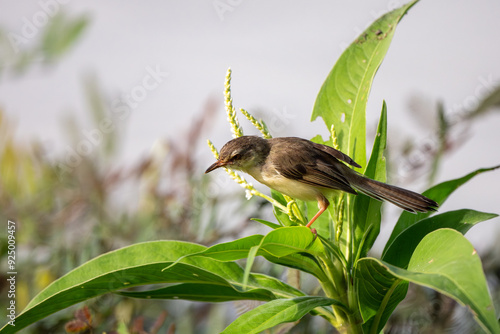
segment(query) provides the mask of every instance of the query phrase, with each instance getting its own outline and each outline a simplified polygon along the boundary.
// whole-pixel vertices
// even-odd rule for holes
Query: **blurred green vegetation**
[[[0,109],[0,220],[6,223],[8,219],[16,222],[16,306],[18,313],[40,291],[53,281],[86,261],[111,250],[146,240],[175,239],[211,244],[220,239],[237,236],[246,220],[241,218],[241,224],[221,232],[216,227],[218,212],[228,198],[210,197],[212,182],[198,171],[198,162],[183,147],[191,147],[190,153],[195,152],[198,144],[206,142],[202,137],[210,124],[209,120],[217,106],[209,100],[198,119],[185,134],[178,134],[175,140],[159,140],[151,154],[134,163],[119,165],[115,163],[120,146],[120,124],[115,124],[112,131],[99,133],[99,141],[89,154],[72,156],[67,152],[53,158],[39,142],[25,142],[17,138],[7,111]],[[26,330],[30,333],[62,332],[64,328],[73,332],[108,332],[153,333],[177,328],[184,333],[208,333],[215,328],[225,328],[227,310],[221,312],[220,307],[197,303],[176,303],[172,308],[170,302],[132,300],[112,295],[108,295],[73,309],[56,314]],[[84,16],[72,19],[59,13],[25,50],[14,50],[5,31],[0,29],[1,69],[0,75],[15,74],[20,80],[34,65],[50,67],[72,47],[84,33],[88,21]],[[99,129],[100,120],[107,119],[117,122],[94,77],[85,77],[84,84],[89,113],[94,129]],[[0,304],[7,305],[7,268],[7,228],[0,231]],[[63,124],[69,146],[75,148],[86,139],[82,136],[78,122],[71,118]],[[244,212],[249,210],[241,208],[247,204],[243,197],[233,210]],[[0,317],[6,319],[6,308],[1,308]],[[258,212],[250,212],[251,216],[258,216]],[[177,320],[173,321],[172,312]]]
[[[223,239],[234,238],[243,232],[249,217],[261,217],[261,203],[256,200],[247,202],[242,193],[235,196],[212,196],[212,189],[217,186],[212,179],[203,175],[193,153],[203,141],[217,103],[209,100],[198,118],[184,134],[178,134],[175,139],[159,141],[150,155],[132,164],[115,165],[121,141],[120,127],[102,135],[100,144],[73,166],[69,166],[67,154],[48,159],[47,149],[37,142],[27,143],[17,139],[8,110],[0,110],[0,221],[14,220],[17,224],[16,237],[17,256],[16,307],[20,312],[35,295],[53,281],[81,264],[105,252],[142,241],[165,239],[187,240],[209,245]],[[72,309],[55,314],[24,331],[30,333],[60,333],[64,329],[75,333],[166,333],[215,333],[227,326],[230,317],[256,305],[241,303],[210,304],[189,302],[128,299],[114,295],[106,295]],[[50,67],[76,44],[90,23],[86,16],[71,18],[59,12],[25,49],[15,50],[5,30],[0,28],[0,79],[7,73],[21,76],[36,65]],[[449,328],[457,325],[453,311],[458,305],[435,292],[410,290],[409,296],[390,321],[391,334],[414,328]],[[438,112],[438,145],[431,153],[431,164],[410,166],[409,173],[430,175],[431,183],[445,153],[457,146],[450,138],[450,130],[458,124],[448,122],[440,106]],[[96,81],[92,76],[84,80],[90,116],[96,129],[101,119],[114,117]],[[498,249],[492,249],[484,262],[496,304],[500,299],[500,258]],[[498,106],[500,92],[498,88],[461,119],[463,125]],[[8,303],[6,292],[6,228],[0,231],[0,305]],[[317,332],[326,333],[329,327],[306,318],[291,330],[292,324],[282,328],[293,333]],[[232,228],[218,229],[218,217],[226,212],[230,202],[234,212],[243,212],[244,217]],[[75,148],[82,139],[78,123],[71,118],[65,124],[69,145]],[[260,271],[280,277],[284,274],[274,266],[256,261]],[[409,139],[404,154],[419,149],[416,141]],[[473,320],[463,316],[459,324],[475,330]],[[6,319],[6,309],[0,308],[0,319]],[[301,284],[309,285],[308,278],[304,277]]]

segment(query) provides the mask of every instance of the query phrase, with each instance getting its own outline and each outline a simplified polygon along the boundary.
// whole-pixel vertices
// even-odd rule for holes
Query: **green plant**
[[[15,326],[5,325],[0,333],[12,333],[50,314],[82,301],[110,292],[129,297],[155,299],[181,299],[211,302],[242,300],[259,300],[265,303],[239,317],[225,329],[223,333],[257,333],[280,324],[297,321],[308,313],[323,317],[341,332],[360,333],[380,333],[395,307],[405,296],[409,282],[432,288],[468,306],[485,332],[500,333],[499,327],[478,256],[463,234],[476,224],[497,215],[466,209],[432,215],[402,213],[380,259],[366,256],[379,233],[381,221],[381,203],[362,195],[344,195],[332,200],[330,216],[323,215],[316,221],[317,239],[303,224],[305,215],[316,210],[315,203],[294,202],[278,193],[272,192],[277,222],[258,221],[274,229],[266,235],[254,235],[209,247],[183,241],[155,241],[136,244],[100,256],[75,269],[53,283],[34,298],[15,320]],[[313,119],[321,117],[332,134],[327,143],[317,136],[314,141],[335,145],[364,167],[363,173],[377,180],[386,181],[385,153],[387,108],[384,103],[371,155],[367,162],[365,121],[366,103],[373,78],[387,51],[398,22],[416,0],[383,16],[370,26],[342,55],[327,78],[318,96],[313,112]],[[256,256],[261,256],[270,262],[312,275],[318,280],[322,291],[312,295],[270,276],[250,272]],[[463,177],[439,184],[423,193],[442,204],[452,192],[476,175],[496,167],[476,171]],[[235,136],[241,132],[230,95],[228,74],[226,82],[226,104]],[[237,174],[231,174],[252,195],[261,195]],[[147,290],[123,290],[135,286],[168,283],[163,287]],[[254,125],[267,135],[266,123],[256,120],[244,112]],[[234,261],[247,259],[245,269]]]

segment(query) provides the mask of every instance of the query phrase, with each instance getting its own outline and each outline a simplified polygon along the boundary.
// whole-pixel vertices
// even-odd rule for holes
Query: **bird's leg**
[[[322,194],[319,198],[318,196],[318,206],[319,210],[316,214],[310,221],[306,226],[306,227],[310,227],[314,222],[328,207],[330,203],[329,202]]]

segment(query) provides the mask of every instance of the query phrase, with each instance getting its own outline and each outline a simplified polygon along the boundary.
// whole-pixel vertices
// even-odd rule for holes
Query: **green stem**
[[[351,195],[347,196],[347,205],[346,203],[347,208],[346,212],[348,225],[347,223],[346,240],[346,251],[345,256],[347,264],[347,270],[351,271],[350,270],[352,267],[353,249],[352,251],[353,239],[353,226],[350,207],[351,209]]]
[[[354,284],[354,279],[353,277],[352,272],[346,274],[348,281],[347,286],[348,284],[348,292],[347,290],[348,298],[348,304],[352,312],[350,315],[351,315],[350,322],[352,325],[356,324],[360,325],[362,323],[362,319],[359,310],[359,303],[358,296],[355,285]]]
[[[283,211],[283,212],[287,213],[288,211],[287,207],[284,206],[276,200],[254,189],[252,189],[251,192],[252,195],[255,195],[263,198],[270,202],[273,206],[277,207]]]
[[[332,256],[334,256],[340,261],[342,266],[339,268],[345,268],[347,265],[346,259],[338,247],[333,244],[328,240],[320,235],[318,235],[318,236],[322,242],[323,246],[330,252]]]
[[[336,326],[338,325],[337,322],[335,314],[331,312],[327,309],[323,307],[318,307],[313,310],[315,311],[321,316],[333,325]]]
[[[343,291],[346,291],[342,301],[347,303],[349,310],[347,314],[347,321],[344,326],[336,329],[341,333],[363,333],[362,324],[359,312],[359,303],[353,282],[353,277],[352,277],[354,262],[357,256],[357,252],[354,248],[354,227],[351,202],[352,196],[348,195],[345,199],[345,212],[347,222],[346,226],[347,228],[345,242],[345,260],[343,268],[342,277]]]
[[[363,329],[360,322],[358,321],[356,317],[349,313],[348,322],[345,326],[339,327],[336,328],[339,333],[346,334],[363,334]]]
[[[340,277],[336,271],[331,268],[331,261],[325,257],[320,257],[319,262],[321,265],[325,274],[326,274],[327,278],[326,280],[320,282],[325,293],[329,298],[335,299],[340,301],[344,303],[347,300],[342,300],[340,294],[338,293],[338,289],[337,284]]]
[[[336,328],[347,321],[347,317],[348,309],[345,307],[341,307],[333,305],[332,304],[332,308],[334,319],[331,319],[330,322]],[[321,286],[327,297],[340,301],[339,296],[336,290],[332,284],[328,281],[320,281]]]
[[[356,264],[359,259],[362,255],[361,253],[363,249],[364,245],[365,242],[368,236],[371,232],[371,231],[374,227],[374,225],[372,224],[367,227],[366,231],[365,231],[360,243],[359,244],[356,256],[353,263]]]
[[[341,332],[350,333],[362,333],[361,323],[358,316],[358,305],[356,299],[352,300],[351,295],[353,288],[350,282],[350,276],[348,272],[340,259],[333,254],[329,256],[325,256],[320,259],[320,262],[325,272],[329,278],[329,282],[320,282],[325,293],[328,297],[339,300],[342,304],[346,305],[347,309],[344,307],[333,306],[332,308],[336,319],[335,323],[331,323]]]

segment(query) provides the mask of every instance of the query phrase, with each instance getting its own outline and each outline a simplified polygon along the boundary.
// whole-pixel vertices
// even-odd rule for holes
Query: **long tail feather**
[[[364,194],[381,201],[387,201],[407,211],[415,213],[420,212],[436,211],[439,205],[438,203],[422,195],[405,189],[369,179],[360,175],[359,174],[349,180],[354,189]]]

